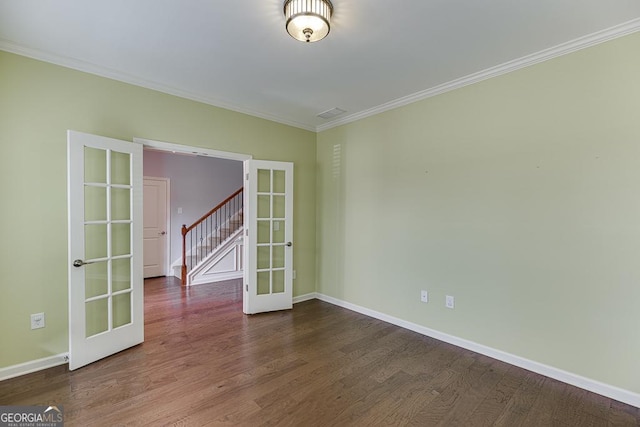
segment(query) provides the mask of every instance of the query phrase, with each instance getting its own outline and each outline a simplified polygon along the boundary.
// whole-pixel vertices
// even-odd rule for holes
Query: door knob
[[[84,262],[84,261],[80,259],[75,259],[77,260],[74,260],[72,265],[77,268],[82,267],[82,266],[94,263],[95,262]]]
[[[166,235],[166,231],[163,231],[158,234],[162,235]]]
[[[292,246],[292,242],[287,242],[286,245],[287,247],[291,247]]]

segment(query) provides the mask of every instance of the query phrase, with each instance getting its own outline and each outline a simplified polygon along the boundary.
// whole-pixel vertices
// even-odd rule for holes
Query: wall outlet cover
[[[453,309],[455,304],[455,301],[453,296],[446,295],[445,304],[447,308]]]
[[[34,314],[31,314],[30,318],[31,322],[31,329],[35,329],[44,328],[45,326],[45,317],[44,313],[38,313]]]

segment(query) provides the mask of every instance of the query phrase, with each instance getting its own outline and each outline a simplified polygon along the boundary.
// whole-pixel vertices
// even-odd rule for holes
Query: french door
[[[243,205],[248,209],[245,234],[246,242],[246,262],[245,267],[243,308],[245,313],[250,314],[271,311],[291,309],[293,300],[293,168],[294,163],[258,160],[248,160],[245,171],[248,171],[244,196],[248,198]]]
[[[144,338],[143,304],[142,229],[142,145],[73,131],[68,131],[69,296],[69,368],[73,370],[142,342]]]

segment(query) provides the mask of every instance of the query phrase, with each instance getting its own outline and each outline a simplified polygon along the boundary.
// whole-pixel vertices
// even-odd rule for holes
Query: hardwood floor
[[[203,285],[184,290],[176,279],[149,279],[145,285],[145,343],[71,373],[63,366],[0,382],[0,405],[56,404],[64,407],[66,426],[245,425],[338,426],[342,425],[497,426],[640,426],[640,410],[489,358],[317,300],[297,304],[292,311],[243,316],[240,281],[217,285]]]

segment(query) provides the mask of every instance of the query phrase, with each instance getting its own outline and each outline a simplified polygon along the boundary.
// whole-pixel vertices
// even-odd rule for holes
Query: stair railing
[[[223,242],[242,226],[243,187],[235,192],[188,227],[184,224],[181,229],[182,235],[182,256],[181,277],[182,285],[187,286],[187,273],[195,266],[213,252],[217,246]],[[189,244],[190,256],[187,256],[187,244]]]

